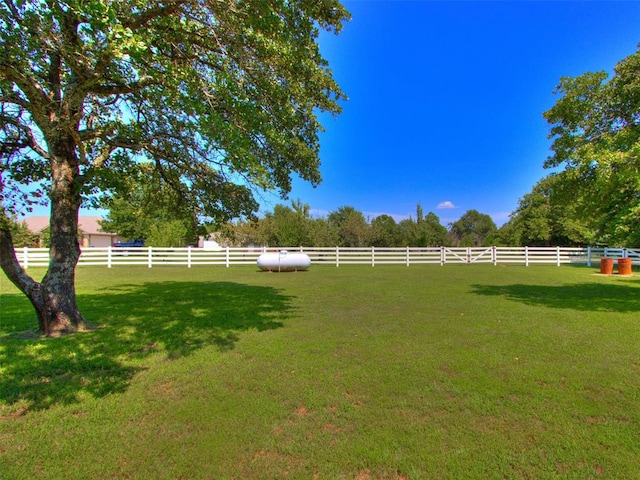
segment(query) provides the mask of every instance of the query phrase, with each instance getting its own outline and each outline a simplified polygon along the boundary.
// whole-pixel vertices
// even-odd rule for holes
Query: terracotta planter
[[[629,258],[619,258],[617,262],[618,264],[618,274],[621,275],[631,275],[632,273],[632,260]]]
[[[600,263],[600,273],[602,274],[609,275],[613,274],[614,260],[611,258],[601,258]]]

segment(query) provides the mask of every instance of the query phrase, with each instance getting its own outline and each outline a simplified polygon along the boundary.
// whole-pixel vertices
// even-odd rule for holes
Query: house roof
[[[85,234],[93,234],[112,235],[111,233],[103,231],[98,222],[104,219],[99,216],[79,216],[79,230]],[[49,226],[49,216],[30,216],[32,217],[27,217],[23,220],[29,230],[34,233],[39,233]]]
[[[49,226],[49,216],[30,216],[32,217],[27,217],[22,221],[32,233],[39,233],[47,227]]]
[[[79,216],[79,229],[83,232],[87,234],[110,234],[110,232],[104,232],[99,222],[105,219],[99,216]]]

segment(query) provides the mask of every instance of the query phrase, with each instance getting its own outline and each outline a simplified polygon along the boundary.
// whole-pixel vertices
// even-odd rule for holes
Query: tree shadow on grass
[[[282,327],[285,321],[294,315],[292,299],[271,287],[245,285],[229,282],[161,282],[139,285],[124,285],[106,290],[102,293],[78,297],[80,308],[87,319],[102,326],[94,331],[53,339],[24,335],[24,329],[34,325],[34,313],[26,298],[16,295],[2,295],[3,314],[0,329],[0,417],[18,415],[30,410],[46,409],[53,405],[75,403],[85,396],[100,397],[113,393],[121,393],[127,389],[133,376],[142,369],[141,360],[154,353],[161,352],[171,359],[187,356],[201,348],[213,346],[222,351],[232,349],[243,331],[254,330],[262,331]]]
[[[521,284],[497,286],[493,285],[473,285],[472,293],[479,295],[500,296],[510,300],[532,305],[539,305],[552,308],[570,309],[584,311],[619,312],[624,313],[640,311],[640,282],[635,280],[622,283],[609,284],[597,283],[582,283],[571,285],[560,285],[556,286],[544,285],[529,285]]]

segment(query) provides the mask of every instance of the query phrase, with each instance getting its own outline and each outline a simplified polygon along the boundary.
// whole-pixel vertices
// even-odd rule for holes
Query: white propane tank
[[[282,272],[306,270],[309,268],[311,262],[308,255],[301,253],[290,253],[286,250],[280,250],[282,251],[264,253],[258,257],[257,262],[258,267],[263,271],[273,271]]]

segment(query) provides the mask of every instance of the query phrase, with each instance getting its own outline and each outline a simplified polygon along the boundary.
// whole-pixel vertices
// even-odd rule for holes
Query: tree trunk
[[[38,295],[29,297],[37,313],[40,332],[48,336],[55,336],[89,330],[87,324],[77,306],[75,292],[75,285],[73,267],[69,275],[66,268],[62,268],[59,273],[52,274],[50,269],[41,285],[39,283]]]
[[[59,336],[65,334],[88,330],[88,325],[79,311],[76,303],[74,273],[78,257],[76,253],[75,258],[65,259],[61,262],[52,256],[48,272],[41,283],[36,282],[25,271],[19,263],[16,257],[9,228],[2,226],[0,230],[0,266],[7,276],[27,297],[35,309],[38,321],[38,326],[41,333],[48,336]],[[75,251],[80,252],[76,241]]]
[[[80,254],[80,249],[78,241],[78,207],[68,208],[64,205],[57,205],[52,203],[50,262],[48,270],[41,284],[40,293],[41,306],[36,308],[42,331],[48,335],[52,335],[86,330],[87,325],[77,306],[75,290],[75,270]]]
[[[36,311],[40,331],[47,336],[55,336],[88,330],[87,323],[77,307],[75,289],[75,270],[80,254],[78,239],[78,219],[80,202],[78,164],[75,156],[73,139],[68,134],[55,137],[58,142],[50,142],[50,148],[60,154],[52,156],[51,164],[52,172],[52,182],[50,191],[51,207],[50,230],[51,235],[50,260],[47,273],[39,284],[27,274],[17,260],[7,217],[3,214],[0,224],[0,265],[8,277],[29,299]]]

